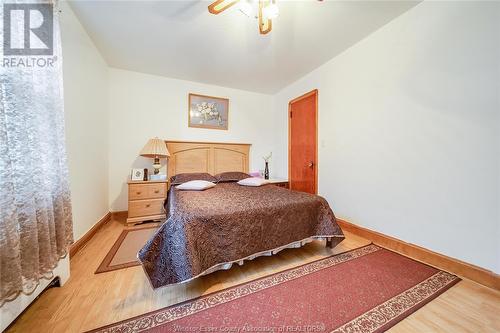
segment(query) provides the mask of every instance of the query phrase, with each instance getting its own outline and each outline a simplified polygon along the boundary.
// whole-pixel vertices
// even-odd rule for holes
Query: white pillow
[[[181,184],[175,187],[180,190],[194,190],[199,191],[214,187],[217,185],[213,183],[208,181],[202,180],[193,180]]]
[[[239,185],[250,186],[260,186],[271,183],[267,180],[262,178],[255,177],[252,177],[250,178],[246,178],[237,182]]]

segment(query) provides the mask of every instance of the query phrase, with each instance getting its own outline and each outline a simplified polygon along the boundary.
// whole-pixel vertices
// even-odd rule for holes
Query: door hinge
[[[290,118],[292,118],[292,111],[290,111]]]

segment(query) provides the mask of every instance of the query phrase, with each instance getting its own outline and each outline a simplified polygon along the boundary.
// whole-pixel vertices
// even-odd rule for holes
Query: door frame
[[[291,124],[291,110],[292,104],[302,99],[315,95],[315,116],[316,122],[315,126],[316,130],[315,141],[314,158],[315,162],[314,173],[315,182],[314,191],[316,195],[318,192],[318,134],[319,130],[318,125],[318,89],[315,89],[291,100],[288,105],[288,178],[291,188],[291,131],[292,133]]]

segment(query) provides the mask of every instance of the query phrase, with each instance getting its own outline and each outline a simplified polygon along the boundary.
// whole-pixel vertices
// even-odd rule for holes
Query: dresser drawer
[[[158,184],[154,184],[148,185],[149,197],[150,198],[162,198],[166,197],[167,186],[163,183],[156,183]]]
[[[152,198],[164,198],[166,195],[166,183],[156,183],[152,184],[129,184],[129,200],[151,199]]]
[[[128,217],[136,217],[154,215],[159,215],[164,213],[163,202],[164,204],[164,199],[163,198],[159,199],[143,200],[130,201],[128,209]]]

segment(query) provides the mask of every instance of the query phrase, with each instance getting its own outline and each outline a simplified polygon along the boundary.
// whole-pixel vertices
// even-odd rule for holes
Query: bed
[[[319,196],[293,191],[270,184],[259,187],[241,186],[232,181],[218,183],[215,187],[202,191],[182,191],[171,185],[165,207],[167,214],[167,220],[139,252],[138,257],[150,281],[153,288],[186,282],[198,277],[218,270],[230,268],[235,263],[242,264],[246,260],[251,260],[262,255],[272,255],[286,248],[299,247],[315,239],[326,240],[331,247],[335,246],[343,240],[344,236],[326,200]],[[231,171],[248,172],[248,159],[250,145],[238,144],[179,142],[169,141],[167,146],[171,156],[168,169],[170,175],[205,172],[211,175]]]

